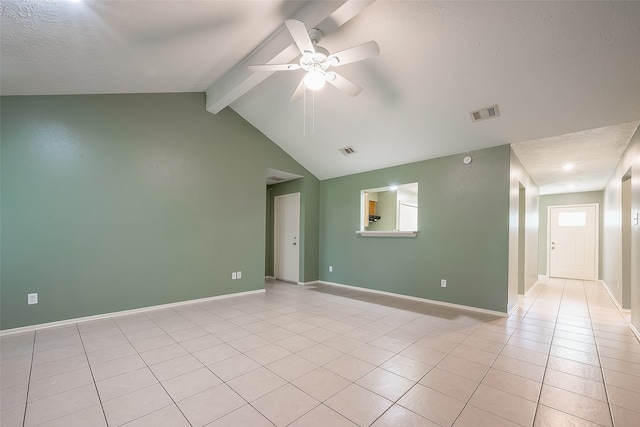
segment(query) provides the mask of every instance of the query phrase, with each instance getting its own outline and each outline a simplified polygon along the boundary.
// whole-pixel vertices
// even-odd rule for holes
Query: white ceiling
[[[590,130],[599,136],[594,145],[612,147],[618,156],[633,123],[640,120],[640,2],[447,2],[386,0],[292,1],[121,1],[87,0],[76,3],[67,0],[1,1],[0,93],[4,95],[175,92],[208,91],[208,110],[215,111],[227,104],[317,176],[322,179],[509,143],[521,143],[519,153],[538,151],[535,162],[521,159],[540,185],[546,186],[557,165],[543,169],[558,152],[551,149],[584,139],[574,136]],[[354,99],[329,86],[305,101],[288,102],[300,79],[301,71],[258,75],[248,72],[246,64],[266,62],[276,57],[285,62],[296,59],[283,20],[294,17],[327,32],[321,45],[333,52],[370,40],[377,40],[382,52],[378,58],[343,66],[338,71],[364,88]],[[501,117],[472,124],[469,112],[498,103]],[[344,157],[337,149],[352,145],[358,153]],[[611,171],[617,158],[592,167]]]

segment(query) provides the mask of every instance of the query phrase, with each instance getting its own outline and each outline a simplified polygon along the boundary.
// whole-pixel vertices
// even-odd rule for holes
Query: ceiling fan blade
[[[346,93],[352,97],[358,95],[362,90],[362,88],[339,74],[330,71],[327,75],[327,79],[326,81],[330,84]]]
[[[290,33],[301,53],[303,54],[306,52],[313,54],[315,54],[315,50],[304,23],[298,20],[286,20],[285,23]]]
[[[293,94],[290,100],[292,102],[297,100],[303,96],[305,88],[304,79],[304,77],[300,82]]]
[[[365,43],[349,48],[331,55],[330,55],[328,59],[333,66],[338,66],[351,63],[373,57],[379,55],[380,51],[379,45],[374,41],[370,41]]]
[[[296,70],[300,68],[300,64],[261,64],[257,65],[248,65],[249,70],[254,71],[270,71],[268,72],[277,71],[283,71]]]

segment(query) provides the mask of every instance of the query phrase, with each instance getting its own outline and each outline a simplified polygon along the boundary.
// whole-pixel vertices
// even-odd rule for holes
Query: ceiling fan
[[[323,34],[320,30],[315,28],[307,31],[304,23],[298,20],[286,20],[285,24],[301,53],[299,63],[250,65],[249,69],[253,71],[290,71],[302,69],[307,72],[300,82],[293,95],[291,101],[298,99],[303,95],[305,87],[312,90],[318,90],[328,83],[352,96],[356,96],[361,92],[362,88],[334,71],[328,71],[330,67],[340,66],[377,56],[381,50],[375,41],[371,41],[331,54],[324,48],[316,44],[322,39]]]

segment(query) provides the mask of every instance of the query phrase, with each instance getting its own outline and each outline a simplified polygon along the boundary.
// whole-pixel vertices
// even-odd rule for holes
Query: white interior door
[[[300,196],[299,192],[286,195],[278,196],[274,197],[274,272],[276,279],[298,283],[299,277],[299,218]]]
[[[561,206],[549,208],[549,277],[554,277],[587,280],[597,280],[598,251],[597,246],[597,205],[581,205],[577,206]]]

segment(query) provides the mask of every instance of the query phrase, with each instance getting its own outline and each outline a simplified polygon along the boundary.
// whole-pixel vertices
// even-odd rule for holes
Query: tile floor
[[[326,285],[304,287],[276,282],[267,283],[265,293],[202,303],[1,337],[1,427],[26,426],[173,426],[426,426],[640,426],[640,346],[624,319],[599,283],[553,279],[535,286],[510,318],[502,318]]]

